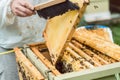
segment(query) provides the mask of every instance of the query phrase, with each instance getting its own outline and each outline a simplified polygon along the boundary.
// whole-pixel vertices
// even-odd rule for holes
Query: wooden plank
[[[91,31],[93,33],[95,33],[100,36],[101,36],[105,39],[109,41],[111,41],[109,33],[103,28],[97,28],[99,29],[88,30]]]
[[[84,45],[84,44],[82,45],[82,44],[76,41],[76,40],[72,40],[72,43],[74,43],[78,48],[82,49],[82,51],[84,51],[87,54],[91,56],[93,60],[97,61],[98,63],[100,63],[104,65],[104,64],[110,64],[110,63],[114,63],[118,61],[96,50],[91,48],[91,49],[89,49],[91,47]],[[83,45],[84,45],[84,46]]]
[[[41,74],[35,67],[23,54],[19,48],[14,48],[16,56],[17,61],[19,68],[20,72],[21,71],[23,78],[23,80],[24,80],[24,78],[28,80],[44,80],[44,78]]]
[[[30,48],[27,48],[25,54],[26,56],[32,63],[41,73],[46,79],[48,77],[47,72],[48,71],[50,71],[46,65],[45,67],[45,65],[33,52]]]
[[[120,46],[117,45],[111,42],[106,40],[102,37],[95,34],[84,29],[80,30],[82,29],[80,29],[76,31],[74,35],[74,38],[80,42],[93,48],[96,50],[97,50],[102,53],[111,57],[116,60],[120,61]]]
[[[45,43],[46,42],[35,42],[37,43],[32,43],[27,45],[31,47],[37,46],[41,46],[42,45],[46,46]]]
[[[83,49],[81,50],[83,51],[87,54],[92,57],[92,59],[103,65],[106,64],[110,64],[108,62],[103,59],[99,56],[95,54],[95,53],[88,49],[80,43],[75,40],[72,40],[71,42],[76,45],[79,49]]]
[[[93,68],[95,67],[83,58],[70,48],[68,46],[66,49],[69,53],[70,51],[70,55],[71,54],[77,59],[78,59],[83,62],[83,64],[87,66],[89,68]]]
[[[50,69],[54,75],[60,75],[59,71],[46,59],[37,49],[38,48],[32,47],[31,48],[32,50],[37,57]]]
[[[77,53],[88,61],[92,62],[94,65],[95,66],[101,66],[101,64],[94,60],[89,56],[80,49],[76,47],[76,46],[71,43],[69,43],[69,46],[77,52]]]
[[[120,73],[120,63],[112,63],[114,64],[110,64],[99,67],[95,67],[94,69],[88,69],[76,72],[73,72],[62,75],[57,76],[56,80],[58,79],[65,80],[93,80],[97,79],[100,80],[98,79],[105,80],[111,80],[111,77],[115,75],[116,73]],[[113,78],[112,80],[114,80]]]
[[[67,0],[50,0],[48,1],[34,6],[35,10],[40,10],[54,5],[59,4],[66,1]]]
[[[84,0],[70,0],[73,2],[79,5],[77,6],[80,6],[80,10],[77,10],[69,11],[62,15],[54,17],[54,18],[48,20],[44,33],[44,37],[46,41],[46,44],[49,50],[51,58],[51,59],[54,66],[60,54],[64,49],[64,48],[71,39],[74,32],[81,19],[87,5],[88,4],[84,4]]]
[[[73,54],[77,54],[73,52],[74,53],[70,53],[70,50],[69,52],[65,50],[62,57],[60,58],[59,59],[56,64],[56,68],[62,73],[67,73],[74,72],[86,69],[89,68],[87,66],[82,63],[84,62],[78,59],[79,57],[78,55],[78,57]]]

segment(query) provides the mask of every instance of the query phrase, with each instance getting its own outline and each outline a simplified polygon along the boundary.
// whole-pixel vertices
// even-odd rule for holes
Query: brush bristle
[[[66,12],[70,10],[74,10],[79,9],[79,7],[73,3],[68,0],[65,0],[67,1],[56,5],[55,5],[45,8],[41,10],[39,10],[37,11],[39,16],[45,18],[46,19],[51,18],[56,16],[61,15]]]

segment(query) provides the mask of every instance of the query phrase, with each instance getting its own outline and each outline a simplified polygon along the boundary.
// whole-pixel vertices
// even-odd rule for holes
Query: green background
[[[120,23],[116,24],[114,24],[106,25],[110,27],[112,31],[113,37],[115,43],[120,45]]]

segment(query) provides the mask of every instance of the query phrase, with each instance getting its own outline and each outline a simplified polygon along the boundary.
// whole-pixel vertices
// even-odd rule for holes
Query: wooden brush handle
[[[40,10],[54,5],[65,2],[67,0],[50,0],[50,1],[43,3],[39,4],[35,6],[34,7],[35,10]]]

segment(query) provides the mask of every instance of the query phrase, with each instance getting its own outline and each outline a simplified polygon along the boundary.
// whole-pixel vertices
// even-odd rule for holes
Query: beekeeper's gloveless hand
[[[18,16],[23,17],[32,16],[30,15],[34,14],[34,6],[31,4],[26,0],[13,0],[11,4],[11,8],[13,13]]]

